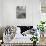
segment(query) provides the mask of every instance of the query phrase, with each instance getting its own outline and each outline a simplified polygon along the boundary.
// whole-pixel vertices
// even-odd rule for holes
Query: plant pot
[[[44,37],[44,32],[41,32],[40,37]]]
[[[36,41],[33,41],[33,46],[36,46]]]

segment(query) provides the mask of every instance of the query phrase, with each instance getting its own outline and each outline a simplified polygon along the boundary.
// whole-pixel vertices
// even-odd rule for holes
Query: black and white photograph
[[[26,6],[17,6],[16,9],[16,18],[21,19],[27,18],[26,17]]]

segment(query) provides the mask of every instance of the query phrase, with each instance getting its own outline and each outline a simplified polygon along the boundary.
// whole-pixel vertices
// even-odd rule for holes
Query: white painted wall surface
[[[2,26],[11,25],[27,25],[27,26],[31,25],[29,26],[33,25],[35,27],[39,22],[41,16],[40,15],[40,0],[1,0],[3,1],[0,0],[2,3],[1,4],[3,5],[0,5],[0,11],[1,9],[0,14],[1,20],[0,18],[0,23]],[[26,6],[26,19],[17,19],[16,16],[16,6]]]

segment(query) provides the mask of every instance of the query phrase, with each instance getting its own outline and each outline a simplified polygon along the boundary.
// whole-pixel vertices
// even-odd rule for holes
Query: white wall
[[[33,25],[34,27],[37,26],[37,23],[38,25],[41,19],[41,13],[40,12],[41,8],[41,4],[40,0],[33,0],[33,4],[32,2],[33,6],[32,4],[33,12]]]
[[[2,2],[2,10],[0,11],[0,17],[1,17],[1,15],[2,15],[2,17],[0,21],[1,22],[2,19],[2,23],[1,23],[4,27],[5,25],[33,25],[33,26],[36,26],[38,23],[40,19],[40,0],[2,0],[1,2]],[[16,6],[26,6],[26,19],[18,19],[16,18]],[[1,11],[3,11],[1,12]],[[1,9],[1,8],[0,9]],[[2,13],[2,14],[1,14]]]
[[[3,11],[2,6],[2,0],[0,0],[0,26],[1,26],[3,18],[2,15],[2,9]]]

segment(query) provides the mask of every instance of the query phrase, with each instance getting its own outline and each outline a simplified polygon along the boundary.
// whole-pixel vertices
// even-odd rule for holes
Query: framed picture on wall
[[[21,19],[25,19],[26,17],[26,7],[24,6],[17,6],[16,9],[16,18]]]

